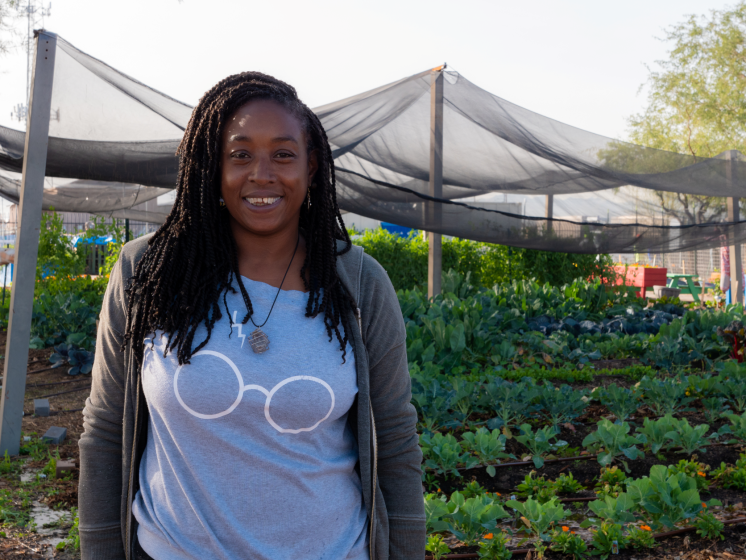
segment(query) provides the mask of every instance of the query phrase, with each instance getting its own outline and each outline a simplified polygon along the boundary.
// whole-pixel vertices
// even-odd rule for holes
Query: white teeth
[[[271,205],[282,197],[274,197],[252,198],[247,197],[243,199],[251,204],[257,206]]]

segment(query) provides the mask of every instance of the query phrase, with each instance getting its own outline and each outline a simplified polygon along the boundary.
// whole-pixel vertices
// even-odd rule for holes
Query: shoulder
[[[149,246],[149,243],[154,234],[150,233],[127,243],[123,246],[119,258],[122,276],[128,278],[133,275],[137,264]]]
[[[337,256],[337,269],[339,277],[355,300],[361,312],[364,337],[368,344],[369,348],[380,344],[385,349],[402,342],[405,337],[404,323],[397,295],[385,269],[372,257],[364,252],[362,247],[354,245],[347,253]],[[344,245],[340,242],[340,250]]]
[[[348,252],[337,256],[337,271],[341,280],[356,301],[360,305],[369,293],[373,291],[390,299],[397,300],[395,291],[386,271],[373,257],[365,253],[362,247],[353,244]],[[343,250],[344,242],[338,241],[338,250]]]

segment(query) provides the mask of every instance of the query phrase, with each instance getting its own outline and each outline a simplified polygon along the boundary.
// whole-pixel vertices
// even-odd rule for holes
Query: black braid
[[[194,110],[177,153],[180,159],[176,201],[166,221],[153,236],[127,287],[129,298],[124,345],[131,344],[138,362],[142,361],[145,337],[159,330],[171,335],[166,353],[175,349],[180,364],[184,364],[209,341],[215,323],[222,318],[220,298],[233,289],[232,283],[235,278],[248,311],[241,323],[246,324],[253,313],[252,304],[239,274],[237,246],[227,219],[219,204],[221,185],[220,167],[222,130],[228,117],[247,102],[259,99],[271,99],[283,105],[301,121],[310,153],[315,150],[319,167],[310,190],[310,208],[302,206],[299,225],[305,235],[307,252],[300,274],[309,293],[305,316],[314,317],[323,312],[326,329],[330,342],[335,335],[345,361],[348,337],[350,310],[354,311],[354,301],[338,278],[336,267],[336,257],[350,250],[351,242],[343,223],[337,203],[333,157],[326,134],[317,116],[299,100],[293,87],[268,75],[256,72],[245,72],[224,79],[204,95]],[[196,330],[203,322],[207,329],[206,338],[193,348]],[[343,250],[337,251],[337,239],[346,242]]]

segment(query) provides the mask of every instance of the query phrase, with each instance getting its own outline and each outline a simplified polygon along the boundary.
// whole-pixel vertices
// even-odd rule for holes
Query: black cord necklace
[[[249,319],[256,328],[250,335],[249,338],[250,345],[254,353],[265,353],[269,348],[269,338],[261,329],[267,322],[273,310],[275,304],[278,298],[285,279],[294,259],[299,245],[300,236],[299,234],[294,251],[271,307],[266,319],[261,325],[257,325],[251,316]]]

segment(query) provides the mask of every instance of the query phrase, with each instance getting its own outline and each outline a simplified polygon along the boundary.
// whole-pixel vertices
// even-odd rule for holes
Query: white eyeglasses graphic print
[[[180,405],[192,415],[198,418],[208,420],[220,418],[233,412],[242,400],[245,391],[256,390],[264,394],[266,398],[264,406],[264,415],[269,424],[276,430],[281,433],[295,434],[312,431],[330,416],[335,406],[335,395],[328,383],[316,377],[303,375],[290,377],[279,382],[269,391],[256,384],[244,385],[241,374],[233,361],[221,353],[209,350],[201,350],[192,357],[204,356],[213,356],[219,358],[228,364],[238,379],[239,387],[237,398],[230,407],[223,411],[213,414],[202,414],[189,407],[183,400],[178,389],[178,381],[183,365],[179,366],[175,373],[173,382],[175,395]],[[319,384],[326,388],[331,397],[331,406],[326,415],[312,426],[298,429],[289,429],[280,427],[272,418],[270,412],[271,401],[276,392],[282,387],[296,381],[311,381]]]

